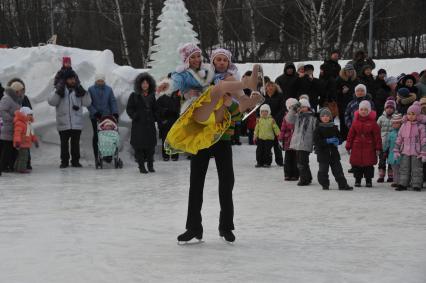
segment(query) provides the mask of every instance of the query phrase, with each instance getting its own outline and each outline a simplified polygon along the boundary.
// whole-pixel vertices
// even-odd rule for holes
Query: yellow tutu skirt
[[[216,124],[214,112],[209,116],[208,120],[202,123],[195,121],[193,114],[194,110],[206,103],[212,102],[210,95],[212,87],[209,87],[201,96],[197,98],[179,118],[174,124],[167,135],[164,147],[168,154],[173,154],[186,152],[188,153],[195,154],[202,149],[208,148],[217,142],[229,127],[231,122],[231,116],[228,110],[225,110],[224,120]],[[223,104],[223,99],[221,99],[215,108],[215,110],[219,109]]]

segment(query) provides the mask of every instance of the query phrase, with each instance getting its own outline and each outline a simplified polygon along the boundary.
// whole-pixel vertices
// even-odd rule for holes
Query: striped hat
[[[403,116],[402,115],[398,113],[399,114],[393,114],[392,117],[391,122],[394,123],[401,123],[403,119]]]

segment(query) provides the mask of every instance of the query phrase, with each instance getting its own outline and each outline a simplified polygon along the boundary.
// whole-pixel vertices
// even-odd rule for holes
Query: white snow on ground
[[[203,214],[205,244],[178,247],[175,236],[184,231],[189,181],[189,161],[170,162],[156,161],[156,174],[141,175],[127,153],[123,154],[125,168],[121,170],[110,169],[94,170],[93,160],[82,160],[85,168],[60,170],[58,164],[59,149],[54,146],[45,145],[41,150],[33,150],[34,172],[30,175],[4,174],[0,179],[0,282],[254,282],[415,282],[422,283],[426,281],[426,192],[395,192],[386,184],[374,184],[374,189],[360,188],[352,192],[322,191],[315,178],[313,186],[299,188],[292,182],[284,182],[281,167],[255,169],[255,146],[233,147],[236,182],[234,193],[236,234],[237,240],[234,245],[225,244],[218,236],[217,228],[219,211],[216,169],[212,158],[205,186]],[[312,173],[316,176],[318,165],[311,154]],[[347,164],[347,155],[343,155],[343,164]],[[337,187],[332,179],[332,189]]]
[[[217,189],[217,177],[213,159],[206,181],[203,215],[206,244],[182,247],[176,245],[176,236],[184,231],[189,182],[189,161],[169,162],[156,162],[157,174],[140,175],[128,151],[128,117],[123,111],[135,77],[141,70],[115,65],[111,51],[92,51],[56,46],[45,46],[32,48],[0,49],[0,80],[4,85],[11,77],[22,77],[27,87],[27,94],[35,107],[36,131],[43,141],[40,149],[32,150],[34,171],[31,175],[4,174],[0,179],[0,282],[219,282],[426,282],[426,192],[394,192],[387,184],[377,185],[371,189],[361,188],[352,192],[322,191],[316,181],[309,187],[299,188],[294,183],[284,182],[282,168],[255,169],[255,147],[248,146],[234,147],[235,180],[235,220],[237,241],[233,247],[219,240],[217,230],[219,209]],[[120,130],[125,148],[121,153],[126,167],[121,170],[108,169],[100,171],[94,169],[91,145],[92,132],[88,119],[82,136],[83,169],[58,170],[59,160],[58,135],[56,131],[54,109],[46,104],[47,95],[53,90],[52,82],[62,56],[70,56],[85,88],[91,85],[97,72],[105,73],[118,98],[121,115]],[[426,59],[376,60],[377,68],[385,67],[390,75],[426,69]],[[273,78],[282,73],[283,64],[264,64],[265,74]],[[311,155],[312,173],[316,176],[317,167],[315,156]],[[242,74],[252,64],[239,65]],[[346,153],[342,164],[348,165]],[[321,62],[314,62],[317,71]]]

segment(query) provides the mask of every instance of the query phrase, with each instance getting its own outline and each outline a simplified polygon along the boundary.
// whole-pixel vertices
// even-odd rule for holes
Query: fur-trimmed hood
[[[357,77],[356,71],[354,71],[352,76],[353,77],[349,78],[346,74],[344,69],[341,69],[339,73],[339,77],[343,80],[345,81],[349,81],[349,79],[351,79],[351,81],[355,81]]]
[[[154,79],[149,73],[145,72],[140,74],[135,78],[134,85],[134,92],[138,94],[141,94],[142,89],[141,88],[141,84],[145,79],[149,84],[148,94],[155,94],[156,88],[156,83]]]

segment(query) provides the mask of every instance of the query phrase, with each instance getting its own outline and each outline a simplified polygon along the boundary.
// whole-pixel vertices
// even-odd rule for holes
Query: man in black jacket
[[[323,68],[324,72],[323,75],[324,79],[328,79],[331,78],[336,79],[339,75],[341,68],[340,64],[338,62],[340,56],[340,52],[336,50],[332,51],[329,59],[324,61]]]
[[[284,96],[285,100],[291,97],[293,98],[297,98],[296,96],[295,83],[298,77],[297,77],[295,65],[291,62],[285,64],[284,70],[283,74],[276,78],[275,82],[280,88]]]
[[[305,75],[302,77],[297,79],[296,83],[297,95],[299,97],[304,94],[307,94],[309,97],[309,101],[312,109],[316,112],[320,100],[324,100],[324,91],[320,82],[319,79],[313,77],[314,68],[312,64],[308,64],[304,66]]]

